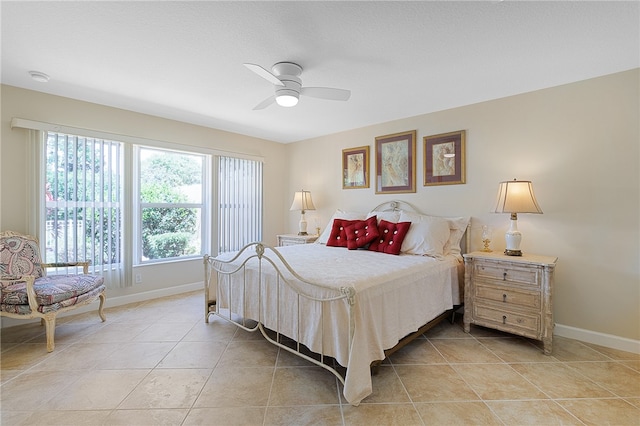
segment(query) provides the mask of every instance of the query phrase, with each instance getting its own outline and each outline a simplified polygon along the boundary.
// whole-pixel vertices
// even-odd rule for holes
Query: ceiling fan
[[[274,102],[281,106],[288,107],[292,107],[297,104],[300,95],[318,98],[327,100],[344,101],[348,100],[351,94],[350,90],[322,87],[302,87],[302,81],[300,77],[303,69],[300,65],[290,62],[278,62],[272,66],[271,72],[256,64],[247,63],[243,64],[249,69],[273,84],[275,89],[275,94],[256,105],[253,109],[258,110],[266,108]]]

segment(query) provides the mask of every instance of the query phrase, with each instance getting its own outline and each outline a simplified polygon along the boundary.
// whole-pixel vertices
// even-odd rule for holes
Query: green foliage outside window
[[[171,207],[170,204],[186,204],[191,202],[188,188],[201,188],[202,168],[202,159],[198,156],[149,150],[149,154],[142,162],[140,181],[141,185],[140,192],[141,200],[145,205],[142,210],[142,241],[143,257],[147,259],[159,259],[184,256],[199,253],[200,247],[196,244],[199,240],[198,231],[199,208]],[[148,204],[164,204],[161,206],[148,206]]]
[[[122,233],[120,224],[122,220],[120,205],[121,187],[119,164],[121,153],[120,144],[98,139],[48,132],[46,142],[45,199],[46,212],[45,223],[46,228],[45,261],[50,262],[91,261],[93,265],[106,265],[120,263]]]
[[[123,217],[121,193],[124,178],[122,161],[123,155],[121,144],[91,138],[53,133],[48,133],[46,147],[46,250],[45,257],[48,262],[60,262],[82,260],[90,260],[95,266],[121,263]],[[200,222],[203,209],[202,198],[203,156],[148,148],[140,148],[140,201],[134,203],[134,208],[141,208],[142,259],[164,259],[199,254],[201,250]]]

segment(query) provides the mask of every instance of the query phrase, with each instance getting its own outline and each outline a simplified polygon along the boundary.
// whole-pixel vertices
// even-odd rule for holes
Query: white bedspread
[[[218,303],[221,308],[229,307],[229,298],[233,311],[244,317],[261,321],[264,325],[304,344],[312,350],[333,357],[343,366],[347,367],[344,395],[349,403],[356,405],[372,392],[370,363],[384,358],[384,350],[393,347],[401,339],[461,301],[458,279],[461,260],[453,255],[441,260],[423,256],[407,255],[397,256],[363,250],[350,250],[318,244],[277,247],[289,264],[305,281],[322,284],[330,288],[353,287],[356,293],[353,309],[354,328],[351,352],[348,348],[349,324],[347,303],[332,303],[323,313],[319,307],[305,300],[301,301],[282,279],[278,284],[274,269],[263,262],[262,274],[265,280],[260,286],[257,282],[257,259],[250,260],[248,271],[234,278],[230,298],[228,285],[219,284]],[[268,249],[264,256],[273,259],[288,283],[314,296],[325,297],[333,291],[313,288],[291,276],[273,254]],[[218,268],[229,271],[232,266],[216,264]],[[230,259],[232,254],[226,254],[217,259]],[[278,307],[276,294],[281,299]],[[256,253],[251,250],[245,257]]]

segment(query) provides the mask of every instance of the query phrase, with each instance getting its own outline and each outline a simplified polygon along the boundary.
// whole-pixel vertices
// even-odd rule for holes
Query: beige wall
[[[396,198],[408,201],[426,212],[438,215],[468,215],[472,217],[472,249],[480,248],[480,229],[484,223],[494,228],[493,250],[504,250],[504,236],[509,220],[508,215],[487,213],[495,199],[498,182],[515,178],[532,181],[543,215],[520,215],[518,223],[523,236],[522,249],[526,252],[559,256],[554,295],[555,320],[557,324],[640,341],[640,248],[639,226],[640,218],[639,90],[640,70],[630,71],[535,92],[395,121],[296,143],[288,147],[291,163],[288,196],[301,187],[311,191],[317,210],[306,215],[310,226],[324,226],[336,208],[365,211],[383,201]],[[415,129],[418,135],[417,154],[417,190],[416,194],[376,195],[372,179],[370,189],[341,190],[341,150],[368,144],[374,157],[374,137]],[[423,187],[423,136],[465,129],[467,133],[466,161],[467,184]],[[288,231],[295,231],[299,217],[296,212],[289,212]],[[373,159],[370,163],[372,176],[375,172]]]
[[[159,118],[127,111],[2,85],[1,96],[0,195],[0,229],[28,232],[27,218],[28,200],[26,182],[23,175],[29,160],[27,153],[27,130],[10,128],[10,122],[14,117],[143,138],[260,156],[264,157],[264,238],[267,243],[276,244],[275,235],[283,230],[286,216],[284,209],[286,193],[284,192],[286,175],[286,145],[217,130]],[[109,298],[148,291],[201,282],[203,278],[202,260],[191,261],[139,267],[135,272],[142,274],[143,282],[128,288],[109,289]]]

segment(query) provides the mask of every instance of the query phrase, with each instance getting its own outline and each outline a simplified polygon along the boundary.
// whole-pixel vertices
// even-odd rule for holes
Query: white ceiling
[[[145,1],[139,2],[17,2],[1,1],[2,46],[2,83],[286,143],[402,118],[508,96],[640,67],[640,2],[561,2],[483,1],[461,2],[310,2],[306,1],[266,2]],[[301,64],[303,85],[351,89],[352,97],[345,103],[303,97],[295,108],[271,107],[256,112],[252,108],[273,93],[273,86],[241,65],[248,61],[269,69],[273,63],[286,60]],[[27,73],[31,70],[41,71],[52,77],[48,83],[34,82]]]

